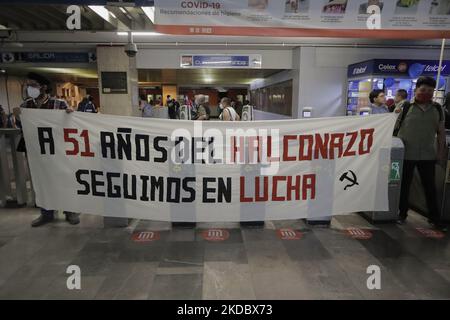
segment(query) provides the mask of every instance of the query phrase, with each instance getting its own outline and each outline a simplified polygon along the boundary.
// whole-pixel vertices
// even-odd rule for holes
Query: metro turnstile
[[[254,119],[254,117],[253,106],[247,105],[243,107],[241,121],[253,121]]]
[[[0,129],[0,207],[3,207],[11,205],[16,206],[22,206],[27,204],[27,169],[24,153],[16,151],[16,147],[21,135],[20,129]],[[15,184],[15,193],[13,193],[12,184]]]
[[[438,161],[436,164],[435,178],[437,195],[438,207],[440,210],[440,217],[443,222],[450,222],[450,151],[449,153],[450,145],[450,131],[447,130],[446,140],[447,144],[447,153],[445,161]],[[417,169],[415,169],[413,180],[411,186],[409,197],[410,208],[425,216],[429,215],[428,209],[425,198],[424,192]]]
[[[392,141],[391,156],[391,161],[389,179],[388,191],[389,211],[382,211],[362,212],[361,214],[370,221],[375,223],[378,222],[390,222],[398,220],[398,213],[400,201],[401,181],[403,170],[404,149],[404,145],[402,141],[398,137],[393,137]]]
[[[180,108],[180,117],[179,115],[180,120],[191,120],[191,110],[190,106],[186,105],[182,105]]]

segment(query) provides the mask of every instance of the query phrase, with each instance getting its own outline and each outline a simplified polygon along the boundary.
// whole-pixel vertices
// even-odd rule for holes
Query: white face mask
[[[40,90],[41,89],[37,88],[31,86],[27,86],[27,93],[28,97],[35,99],[40,96]]]

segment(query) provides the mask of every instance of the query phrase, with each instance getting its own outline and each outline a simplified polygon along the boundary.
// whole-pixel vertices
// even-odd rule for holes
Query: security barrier
[[[24,153],[16,151],[16,147],[21,137],[21,133],[19,129],[0,129],[0,207],[13,206],[23,206],[27,204],[34,205],[34,199],[32,189],[30,203],[28,200],[27,180],[29,180],[29,172]],[[32,188],[31,180],[30,182],[30,188]]]
[[[447,153],[446,160],[437,162],[435,171],[436,195],[438,203],[438,207],[440,210],[440,217],[443,222],[450,222],[450,151],[449,153],[450,145],[450,131],[447,130],[446,140],[447,144],[447,148],[446,153]],[[409,198],[410,207],[425,216],[429,215],[423,188],[417,168],[414,173],[414,177],[412,183]]]

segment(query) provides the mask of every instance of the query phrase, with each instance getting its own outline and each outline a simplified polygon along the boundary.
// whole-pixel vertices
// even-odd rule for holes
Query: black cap
[[[36,73],[32,72],[30,72],[29,74],[28,72],[27,78],[31,80],[35,80],[37,82],[42,85],[46,85],[48,86],[50,85],[50,81],[46,78]]]

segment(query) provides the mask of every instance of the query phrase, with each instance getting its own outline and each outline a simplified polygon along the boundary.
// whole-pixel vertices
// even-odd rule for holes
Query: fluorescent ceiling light
[[[119,7],[119,9],[123,12],[121,13],[127,14],[127,12],[123,7]]]
[[[41,72],[56,74],[67,74],[71,75],[90,79],[94,79],[98,78],[98,76],[96,70],[92,69],[70,68],[47,67],[46,67],[34,67],[36,68],[31,68],[36,71]]]
[[[155,32],[132,32],[132,35],[135,36],[155,36],[162,35],[161,33]],[[127,36],[128,34],[128,32],[117,32],[117,35],[122,36]]]
[[[109,22],[110,20],[109,16],[111,15],[113,18],[117,19],[117,18],[114,13],[113,13],[109,11],[103,6],[87,6],[91,9],[97,14],[105,20]]]
[[[155,12],[155,8],[153,7],[141,7],[144,12],[151,22],[154,23]]]

